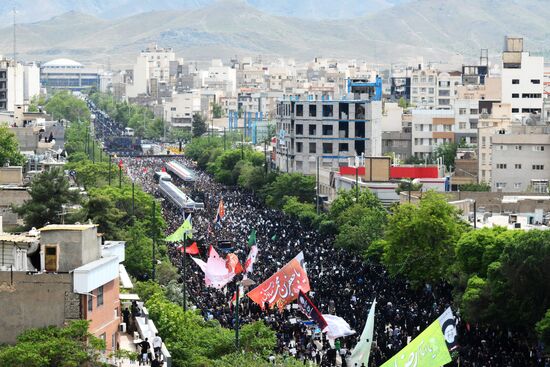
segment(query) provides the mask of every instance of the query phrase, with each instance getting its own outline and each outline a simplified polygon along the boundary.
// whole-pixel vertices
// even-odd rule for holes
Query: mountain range
[[[124,17],[108,19],[76,11],[70,11],[47,20],[17,25],[17,58],[28,60],[47,60],[60,57],[68,57],[86,63],[120,66],[131,65],[140,50],[152,43],[174,48],[178,56],[190,60],[226,59],[234,56],[293,57],[299,60],[308,60],[316,56],[360,59],[378,63],[403,62],[421,56],[428,60],[444,60],[458,53],[475,59],[481,48],[488,48],[491,56],[501,53],[504,35],[515,35],[525,37],[525,49],[545,54],[550,50],[550,10],[546,0],[448,0],[444,1],[424,0],[394,1],[384,0],[374,1],[386,7],[366,15],[342,19],[308,19],[295,12],[290,16],[275,15],[273,10],[260,10],[258,6],[270,7],[269,3],[293,4],[292,0],[273,1],[263,0],[183,0],[191,7],[183,10],[155,10]],[[12,51],[11,27],[0,29],[1,34],[10,36],[0,38],[0,53],[9,55]],[[299,8],[307,9],[313,1],[305,1]],[[317,0],[318,4],[330,4],[330,0]],[[344,2],[359,4],[356,0],[340,0]],[[136,3],[150,3],[145,0],[136,0]],[[95,0],[99,5],[107,0]]]

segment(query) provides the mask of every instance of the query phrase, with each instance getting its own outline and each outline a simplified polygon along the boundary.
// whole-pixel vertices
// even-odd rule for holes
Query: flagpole
[[[156,202],[154,198],[153,200],[152,211],[152,226],[153,234],[152,232],[153,237],[152,254],[152,280],[155,281],[156,275],[156,229],[155,225],[156,219]]]
[[[183,303],[183,307],[184,313],[187,309],[186,294],[186,235],[187,231],[184,231],[183,236],[183,257],[182,262],[183,272],[182,289]]]
[[[239,346],[239,307],[240,287],[240,282],[236,282],[237,288],[236,293],[236,297],[235,318],[235,345],[238,350]]]

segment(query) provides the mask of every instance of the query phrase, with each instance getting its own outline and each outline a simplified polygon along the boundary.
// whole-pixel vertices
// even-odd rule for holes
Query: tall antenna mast
[[[13,100],[14,105],[13,107],[15,113],[15,106],[17,103],[17,71],[16,50],[16,9],[17,8],[13,7],[13,53],[14,75],[14,81],[13,85],[14,95],[14,102]]]

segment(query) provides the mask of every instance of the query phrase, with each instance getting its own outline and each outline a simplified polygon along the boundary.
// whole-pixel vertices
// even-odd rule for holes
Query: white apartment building
[[[518,38],[506,37],[505,42],[505,49],[502,55],[502,70],[501,74],[502,92],[502,103],[511,103],[513,117],[518,120],[523,120],[532,113],[541,114],[543,105],[544,81],[544,58],[537,56],[531,56],[530,53],[523,50],[523,38]]]
[[[224,66],[221,60],[216,59],[211,61],[211,65],[205,74],[204,78],[204,82],[203,86],[208,89],[214,90],[218,90],[222,91],[228,95],[233,95],[236,93],[237,85],[237,81],[236,70],[228,66]]]
[[[40,93],[40,69],[36,64],[32,63],[24,65],[18,61],[16,65],[12,60],[5,59],[0,59],[0,110],[14,112],[16,105],[22,105],[29,102],[32,98]]]
[[[157,91],[153,91],[154,84],[158,87],[159,84],[166,84],[170,82],[171,70],[172,68],[174,75],[177,70],[174,70],[174,63],[177,63],[174,51],[170,48],[160,48],[156,45],[152,45],[141,52],[138,56],[133,68],[133,84],[127,86],[127,97],[134,98],[141,94],[148,94],[146,95],[158,94]],[[151,80],[155,80],[155,83],[151,83]]]
[[[192,124],[193,114],[201,112],[201,95],[199,91],[185,91],[187,92],[173,93],[171,98],[166,99],[163,104],[163,108],[164,120],[169,122],[171,128],[191,128]]]
[[[461,73],[457,71],[447,72],[441,72],[435,69],[417,69],[412,71],[411,76],[411,87],[410,91],[411,99],[411,103],[419,109],[452,109],[456,95],[458,86],[461,85]]]

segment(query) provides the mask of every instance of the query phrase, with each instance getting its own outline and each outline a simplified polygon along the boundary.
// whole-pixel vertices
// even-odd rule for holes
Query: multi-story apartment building
[[[7,111],[14,112],[17,107],[29,102],[35,96],[39,94],[40,90],[40,69],[36,64],[32,63],[28,64],[16,63],[12,60],[4,58],[0,58],[0,111]]]
[[[437,103],[436,99],[437,87],[437,77],[438,71],[434,69],[424,69],[420,68],[412,71],[411,79],[410,100],[412,105],[420,109],[435,109]]]
[[[492,187],[493,191],[548,193],[550,177],[550,127],[544,126],[516,125],[512,124],[501,133],[492,136]]]
[[[170,48],[160,48],[156,45],[152,45],[144,50],[138,55],[136,63],[133,68],[133,83],[127,86],[127,97],[134,98],[141,94],[147,94],[149,95],[158,94],[157,88],[162,84],[170,84],[171,76],[177,75],[177,62],[174,51]]]
[[[89,90],[93,88],[100,90],[100,77],[102,72],[96,68],[89,68],[76,61],[68,59],[61,58],[52,60],[41,65],[40,70],[40,84],[49,91],[54,92],[58,90],[81,91]]]
[[[61,326],[70,320],[83,319],[90,321],[89,331],[105,341],[107,351],[113,351],[117,348],[119,327],[121,320],[121,313],[119,295],[119,263],[124,261],[124,242],[102,241],[95,225],[48,225],[40,230],[40,238],[6,234],[0,234],[0,245],[2,249],[0,257],[0,329],[11,331],[0,334],[0,343],[14,343],[18,335],[27,329],[52,325]]]
[[[532,113],[541,114],[543,105],[544,81],[544,58],[537,56],[531,56],[530,53],[523,50],[523,39],[519,38],[505,37],[505,47],[502,57],[502,72],[501,76],[502,90],[502,102],[511,104],[513,117],[518,120],[522,120],[528,117]]]
[[[430,157],[437,145],[445,143],[454,142],[455,138],[454,128],[455,124],[455,116],[453,110],[434,110],[416,109],[412,111],[412,155],[418,158],[423,159]]]
[[[369,156],[381,156],[381,120],[382,110],[380,101],[372,101],[368,99],[349,99],[336,101],[309,100],[286,100],[279,103],[277,110],[277,129],[279,137],[277,142],[275,162],[278,168],[283,171],[315,174],[316,170],[317,158],[320,165],[338,167],[338,162],[347,160],[348,158],[362,155]]]
[[[411,104],[415,106],[419,109],[452,109],[454,102],[457,87],[461,84],[462,77],[460,72],[456,71],[446,72],[441,72],[436,69],[429,68],[425,69],[420,68],[412,71],[411,82]]]
[[[511,114],[511,104],[494,103],[491,109],[491,113],[480,117],[478,125],[478,147],[477,151],[478,163],[478,182],[492,184],[492,156],[493,152],[492,145],[492,140],[494,135],[500,132],[504,132],[506,128],[510,127],[512,117]]]

